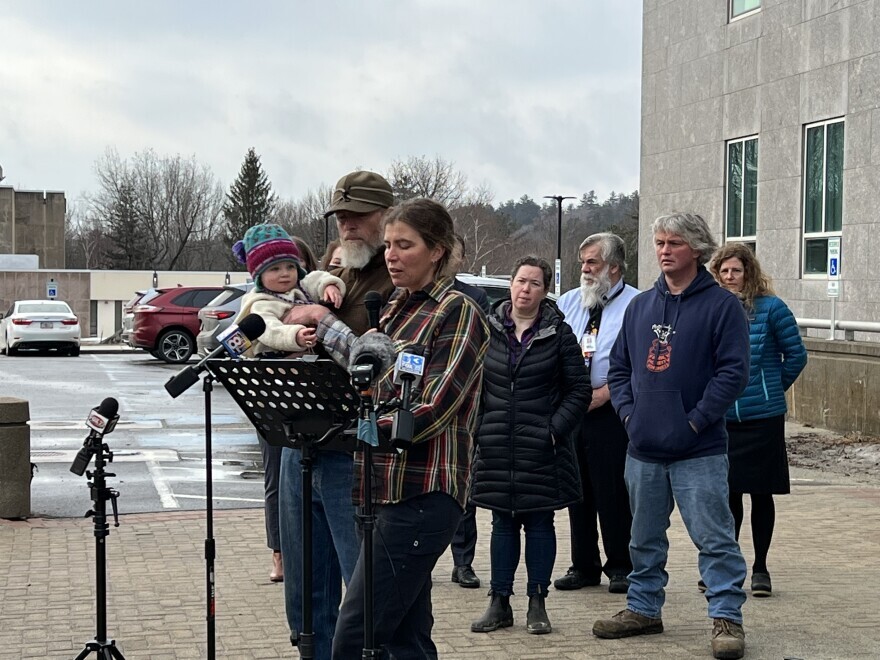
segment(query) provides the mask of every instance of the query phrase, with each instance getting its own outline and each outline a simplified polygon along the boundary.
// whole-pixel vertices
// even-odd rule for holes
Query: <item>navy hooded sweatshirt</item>
[[[726,413],[747,384],[749,371],[749,325],[743,308],[737,297],[719,286],[704,267],[700,266],[693,282],[679,296],[669,293],[664,274],[660,275],[653,288],[637,296],[626,309],[621,331],[611,351],[608,381],[613,406],[625,424],[629,437],[628,454],[637,459],[648,462],[666,462],[727,453]]]

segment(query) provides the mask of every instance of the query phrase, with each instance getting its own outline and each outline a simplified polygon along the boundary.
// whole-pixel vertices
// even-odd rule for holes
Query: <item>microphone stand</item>
[[[358,439],[362,441],[363,461],[363,504],[357,517],[363,534],[364,586],[364,646],[362,652],[362,660],[370,660],[379,658],[379,649],[375,647],[373,600],[374,592],[373,543],[373,532],[375,525],[375,517],[372,500],[372,455],[373,447],[367,438],[362,437],[360,425],[370,425],[372,436],[377,438],[378,432],[375,421],[375,412],[372,399],[372,388],[369,383],[365,386],[355,382],[360,398],[358,415],[359,423]]]
[[[106,586],[106,539],[109,535],[109,524],[107,519],[106,502],[111,502],[115,527],[119,527],[117,503],[118,492],[106,485],[105,477],[115,477],[115,473],[109,473],[104,470],[105,462],[112,462],[113,454],[101,436],[93,432],[81,453],[85,453],[85,464],[88,464],[88,452],[95,455],[95,470],[85,473],[90,480],[89,486],[94,508],[85,514],[93,518],[96,543],[96,632],[94,640],[88,642],[75,660],[83,660],[94,651],[100,660],[125,660],[114,639],[107,639]]]
[[[206,536],[204,546],[206,566],[206,613],[207,635],[207,652],[209,660],[216,660],[215,634],[216,613],[215,564],[216,551],[213,533],[213,495],[212,472],[212,411],[211,396],[214,378],[209,370],[203,380],[205,415],[206,486]]]

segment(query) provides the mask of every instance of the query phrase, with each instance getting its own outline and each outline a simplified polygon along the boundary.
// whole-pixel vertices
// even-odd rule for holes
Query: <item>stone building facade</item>
[[[63,269],[65,265],[65,226],[66,200],[64,192],[19,191],[7,186],[0,186],[0,254],[36,254],[39,258],[39,267],[46,269]]]
[[[880,0],[643,0],[640,286],[648,287],[658,273],[651,243],[650,224],[658,215],[675,210],[693,210],[704,216],[721,240],[742,240],[753,244],[764,268],[772,275],[777,290],[799,318],[830,318],[827,250],[840,240],[838,320],[880,321],[880,268],[875,255],[880,251],[880,214],[877,209],[880,190]]]

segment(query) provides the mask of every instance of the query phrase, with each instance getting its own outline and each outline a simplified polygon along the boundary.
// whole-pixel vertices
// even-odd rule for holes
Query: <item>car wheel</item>
[[[174,364],[187,362],[194,352],[195,345],[194,338],[185,331],[177,330],[169,330],[159,336],[157,352],[159,353],[159,358],[168,363]]]
[[[74,357],[78,357],[80,354],[80,347],[78,346],[72,346],[68,351],[68,355]]]
[[[18,349],[8,345],[7,348],[7,355],[9,356],[13,356],[17,354],[18,354]]]

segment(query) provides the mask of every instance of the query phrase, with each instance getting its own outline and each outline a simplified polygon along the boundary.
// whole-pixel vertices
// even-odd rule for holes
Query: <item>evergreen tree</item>
[[[153,267],[146,249],[150,244],[148,233],[142,218],[138,212],[133,185],[127,181],[120,185],[117,197],[111,207],[106,221],[107,235],[106,266],[111,269],[141,269]]]
[[[246,155],[237,178],[230,187],[223,210],[225,221],[225,240],[228,246],[243,238],[245,233],[250,227],[270,220],[274,213],[276,205],[276,197],[272,192],[271,185],[253,146]]]

